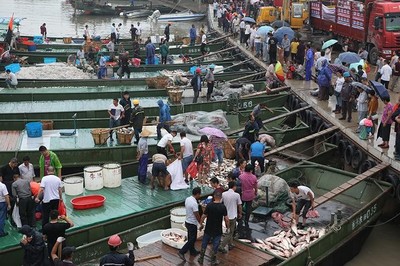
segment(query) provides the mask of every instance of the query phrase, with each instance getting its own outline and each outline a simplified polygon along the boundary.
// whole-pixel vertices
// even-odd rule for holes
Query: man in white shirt
[[[137,23],[136,31],[137,39],[139,43],[141,43],[141,39],[142,27],[140,26],[140,22]]]
[[[306,215],[309,209],[314,209],[315,205],[314,204],[314,195],[313,191],[309,188],[305,186],[301,186],[297,180],[296,181],[288,182],[289,187],[290,189],[292,200],[292,218],[294,218],[296,223],[298,227],[303,228],[305,227],[306,221]],[[300,213],[303,208],[302,214],[303,220],[302,225],[298,224],[299,218]],[[297,199],[297,204],[296,202]]]
[[[192,256],[197,256],[200,252],[195,249],[194,245],[197,239],[197,230],[198,230],[197,226],[200,222],[200,217],[198,205],[198,201],[201,196],[201,187],[197,187],[192,190],[192,196],[186,198],[185,202],[186,214],[185,227],[187,228],[188,236],[188,240],[186,244],[179,250],[178,255],[183,261],[186,261],[185,254],[188,250]]]
[[[108,110],[108,113],[110,117],[109,122],[109,128],[117,127],[120,126],[121,117],[122,119],[124,116],[124,108],[118,103],[118,99],[116,98],[115,98],[110,106]],[[110,141],[113,141],[113,136],[112,138],[113,130],[110,130]]]
[[[8,233],[4,231],[4,228],[8,210],[11,210],[11,207],[9,195],[6,185],[4,185],[1,181],[0,184],[0,238],[8,235]],[[199,219],[200,221],[200,216]]]
[[[186,172],[187,169],[190,164],[193,160],[193,148],[191,140],[186,137],[186,133],[185,132],[181,132],[180,135],[181,139],[180,144],[181,149],[180,152],[179,160],[182,160],[182,169],[185,176],[185,182],[188,182],[187,176],[189,175]]]
[[[172,141],[175,136],[177,135],[177,131],[171,131],[171,133],[168,133],[163,136],[158,143],[156,149],[157,147],[157,153],[159,153],[165,155],[167,158],[168,156],[166,148],[168,145],[170,153],[175,153],[175,151],[172,145]]]
[[[50,210],[58,210],[60,200],[63,201],[62,196],[62,184],[61,180],[58,176],[54,175],[54,169],[51,165],[48,168],[48,175],[44,176],[41,181],[40,185],[40,189],[38,194],[35,200],[38,204],[40,201],[40,199],[43,195],[42,204],[42,228],[49,222]]]
[[[25,156],[24,158],[23,156],[23,163],[19,165],[20,176],[21,178],[26,180],[33,181],[34,176],[35,178],[34,168],[32,164],[30,162],[30,158],[29,156]]]
[[[382,67],[380,71],[381,75],[381,82],[385,87],[388,91],[389,87],[389,83],[392,75],[392,68],[389,66],[388,61],[386,58],[384,61],[384,65]]]
[[[229,221],[229,225],[228,232],[224,236],[222,243],[220,244],[219,251],[223,253],[227,252],[225,247],[228,243],[228,248],[229,250],[233,249],[233,240],[234,234],[236,227],[236,220],[241,219],[242,215],[242,202],[240,196],[236,191],[236,182],[231,180],[228,184],[229,190],[222,193],[222,200],[227,210]]]
[[[243,20],[239,23],[240,35],[240,43],[244,43],[245,39],[245,29],[246,25],[244,21]]]
[[[12,86],[15,90],[17,85],[18,85],[18,81],[16,75],[8,69],[6,71],[6,77],[5,81],[8,88],[10,89]]]
[[[76,56],[79,61],[79,65],[83,67],[86,65],[85,54],[83,50],[83,46],[82,48],[81,46],[77,53]]]

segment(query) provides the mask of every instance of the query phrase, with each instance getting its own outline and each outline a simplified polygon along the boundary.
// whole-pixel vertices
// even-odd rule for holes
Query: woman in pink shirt
[[[245,168],[245,172],[239,176],[239,178],[241,182],[242,188],[242,201],[244,206],[245,212],[245,226],[248,227],[249,218],[252,210],[252,202],[257,195],[257,177],[252,173],[253,171],[253,167],[251,164],[247,164]]]

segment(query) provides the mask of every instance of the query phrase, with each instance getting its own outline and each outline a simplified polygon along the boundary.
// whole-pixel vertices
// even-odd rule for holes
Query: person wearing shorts
[[[306,223],[306,216],[309,209],[314,209],[314,195],[313,191],[309,188],[305,186],[300,185],[300,183],[296,180],[297,181],[292,181],[288,182],[289,187],[291,192],[292,200],[292,205],[293,217],[295,220],[298,227],[303,228],[305,227]],[[298,224],[299,218],[301,212],[302,210],[302,215],[303,219],[302,224]]]
[[[152,172],[152,176],[150,181],[151,189],[155,189],[154,183],[154,179],[158,179],[160,186],[164,187],[164,190],[169,190],[169,187],[171,183],[171,177],[168,171],[167,170],[166,161],[167,163],[167,158],[165,155],[157,153],[153,155],[152,159],[153,163]]]
[[[181,132],[180,135],[181,139],[180,144],[181,149],[179,157],[179,161],[180,159],[182,163],[182,168],[185,178],[185,182],[188,182],[188,175],[186,172],[187,169],[190,164],[193,160],[193,148],[191,140],[186,137],[186,133],[185,132]]]

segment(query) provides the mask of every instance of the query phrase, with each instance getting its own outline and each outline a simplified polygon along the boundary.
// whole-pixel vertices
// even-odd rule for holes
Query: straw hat
[[[149,137],[152,133],[148,130],[146,128],[141,132],[140,136],[141,134],[141,137]]]

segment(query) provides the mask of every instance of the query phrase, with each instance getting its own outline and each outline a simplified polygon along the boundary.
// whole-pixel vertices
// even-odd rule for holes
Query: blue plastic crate
[[[56,58],[50,58],[46,57],[45,56],[44,61],[45,64],[54,63],[56,62]]]
[[[42,137],[42,133],[43,129],[42,128],[42,123],[40,122],[29,122],[31,123],[27,123],[26,126],[25,126],[28,137],[31,138]]]
[[[19,63],[15,63],[8,65],[4,68],[7,70],[9,69],[12,73],[16,73],[20,71],[21,68]]]

